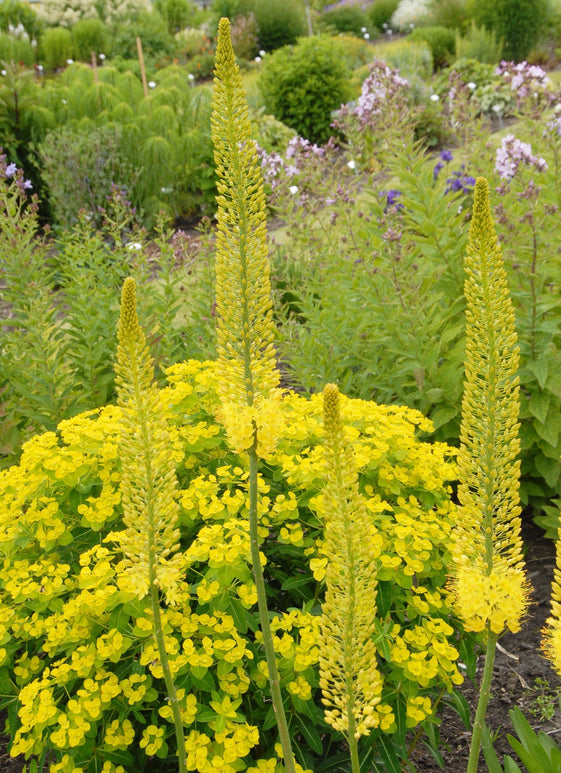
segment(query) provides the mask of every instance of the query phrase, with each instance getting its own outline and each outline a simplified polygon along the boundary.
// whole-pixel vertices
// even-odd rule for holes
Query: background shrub
[[[311,142],[324,143],[331,134],[331,113],[345,102],[349,95],[348,72],[343,51],[334,38],[315,36],[301,39],[294,47],[285,47],[266,58],[259,80],[259,84],[267,111]]]
[[[478,27],[473,19],[471,25],[463,35],[456,35],[456,42],[455,51],[457,60],[470,59],[475,59],[483,63],[494,64],[498,64],[502,57],[503,45],[501,40],[497,40],[495,32],[484,27]]]
[[[509,60],[520,61],[526,58],[531,51],[537,44],[549,19],[549,4],[544,0],[495,0],[491,4],[485,0],[473,0],[472,10],[475,21],[495,33],[498,39],[504,42],[504,57]]]
[[[303,6],[296,0],[268,0],[264,2],[257,0],[245,0],[243,6],[244,12],[252,11],[255,16],[259,30],[259,48],[268,51],[272,51],[283,46],[295,43],[298,37],[306,34],[307,28]]]
[[[416,42],[409,35],[406,39],[388,48],[384,54],[383,59],[391,66],[398,70],[403,77],[410,81],[412,85],[420,81],[427,82],[431,79],[434,67],[433,62],[433,56],[429,45],[426,41],[422,40]]]
[[[51,27],[46,30],[42,37],[39,52],[40,59],[44,62],[49,70],[55,70],[66,66],[69,59],[73,59],[74,55],[74,44],[71,32],[65,27]]]
[[[87,18],[94,18],[98,16],[96,0],[45,0],[38,6],[38,15],[50,26],[61,26],[69,28],[82,19]]]
[[[124,22],[136,20],[139,15],[143,12],[148,12],[152,10],[152,6],[149,0],[101,0],[100,15],[105,22],[110,25],[115,25]]]
[[[454,31],[448,28],[442,27],[418,27],[407,37],[414,42],[423,41],[427,43],[431,50],[434,68],[439,69],[454,59],[456,35]]]
[[[336,32],[345,33],[351,33],[358,37],[362,37],[365,29],[371,32],[371,22],[365,12],[359,7],[352,5],[332,9],[323,13],[320,18],[321,26],[332,27]]]
[[[429,4],[429,18],[431,26],[440,26],[463,31],[468,26],[471,19],[471,14],[468,5],[468,0],[432,0]]]
[[[112,47],[113,52],[127,59],[136,59],[138,55],[136,39],[139,36],[142,42],[143,54],[145,58],[154,58],[159,60],[173,56],[176,46],[174,37],[169,34],[166,23],[159,13],[143,11],[138,16],[137,20],[120,23],[115,32]]]
[[[407,33],[417,26],[430,23],[429,0],[400,0],[399,4],[391,19],[391,25],[392,29]]]
[[[366,14],[372,27],[381,30],[384,28],[384,24],[389,25],[393,15],[399,4],[399,0],[376,0],[366,8]]]
[[[8,31],[10,25],[14,28],[21,24],[30,39],[37,39],[40,34],[42,28],[42,24],[36,12],[29,3],[18,0],[4,0],[0,5],[0,30],[5,32]]]
[[[35,51],[28,38],[18,38],[9,33],[0,32],[0,61],[5,63],[9,62],[18,63],[22,63],[28,66],[32,66],[35,60]]]
[[[104,53],[109,50],[109,33],[107,27],[101,19],[96,18],[82,20],[72,27],[72,35],[74,46],[74,54],[76,59],[85,62],[91,62],[91,52],[100,53]]]
[[[155,9],[159,12],[167,24],[168,32],[173,35],[188,26],[194,14],[194,8],[189,0],[158,0],[154,4]]]
[[[259,28],[253,11],[246,15],[239,15],[231,22],[231,36],[234,52],[238,58],[249,60],[256,56],[259,49]]]

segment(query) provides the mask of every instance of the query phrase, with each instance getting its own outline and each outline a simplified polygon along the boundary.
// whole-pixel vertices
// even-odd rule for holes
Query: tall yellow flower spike
[[[166,421],[163,417],[159,391],[154,382],[153,366],[137,316],[135,282],[130,276],[123,284],[118,336],[117,362],[115,367],[119,406],[122,412],[121,452],[122,466],[121,493],[125,531],[110,535],[120,545],[128,564],[125,578],[126,584],[142,598],[152,591],[154,584],[165,592],[168,602],[173,602],[182,571],[181,554],[176,554],[179,547],[178,506],[175,500],[177,485],[173,456],[170,452],[171,443]]]
[[[451,588],[455,596],[457,610],[468,630],[501,633],[506,629],[517,631],[528,605],[529,590],[525,575],[520,534],[519,478],[520,464],[517,458],[520,446],[518,434],[519,390],[517,373],[519,361],[514,311],[509,293],[506,274],[490,211],[488,184],[484,177],[476,180],[472,219],[465,263],[466,335],[465,374],[461,429],[461,445],[458,458],[460,484],[458,494],[461,506],[452,544],[453,566]]]
[[[274,347],[274,329],[266,232],[266,210],[262,177],[255,143],[252,139],[246,96],[232,46],[229,19],[222,18],[219,25],[213,97],[212,134],[218,183],[216,274],[217,342],[219,380],[218,391],[223,405],[221,418],[226,428],[231,445],[238,453],[253,446],[256,434],[258,455],[265,456],[273,450],[280,431],[280,413],[275,401],[280,397],[279,380]]]
[[[374,527],[358,489],[358,477],[351,451],[346,442],[340,414],[340,398],[337,386],[330,384],[323,389],[326,470],[326,483],[323,493],[323,509],[325,513],[325,551],[328,556],[326,575],[326,593],[321,622],[320,677],[326,721],[348,738],[352,758],[356,752],[356,740],[378,725],[378,715],[375,709],[381,698],[382,680],[377,667],[377,656],[374,641],[376,606],[376,559],[380,554],[382,542]],[[359,759],[353,762],[353,771]]]
[[[551,612],[546,622],[542,632],[542,648],[546,656],[552,664],[557,674],[561,676],[561,530],[560,528],[556,545],[556,565],[552,585],[551,608]]]

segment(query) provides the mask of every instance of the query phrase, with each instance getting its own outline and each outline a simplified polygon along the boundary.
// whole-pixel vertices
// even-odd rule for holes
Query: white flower
[[[165,194],[169,194],[169,193],[173,192],[173,188],[169,187],[161,187],[161,192]]]
[[[148,84],[147,84],[150,89],[152,89],[156,88],[156,83],[153,81],[149,81]]]
[[[258,63],[262,61],[262,60],[261,56],[256,56],[254,60],[254,61]]]
[[[195,78],[194,74],[190,73],[188,73],[187,77],[189,81],[194,81],[195,79]]]
[[[468,88],[472,91],[476,89],[476,84],[473,82],[471,81],[466,84]]]
[[[430,96],[430,100],[436,103],[437,102],[438,102],[440,98],[437,94],[433,94]]]
[[[264,50],[260,50],[259,52],[259,56],[264,57],[266,55],[266,51]]]
[[[367,28],[363,26],[361,27],[361,31],[364,35],[365,32],[367,32]]]
[[[74,60],[72,59],[67,59],[67,63],[68,65],[72,65],[74,62]]]
[[[106,55],[102,53],[99,54],[99,58],[102,62],[103,61],[106,59]]]
[[[39,64],[38,66],[37,64],[37,69],[39,72],[43,72],[43,66]]]
[[[1,70],[1,75],[4,76],[8,75],[7,74],[7,71],[4,69]]]
[[[496,104],[492,106],[492,110],[496,113],[498,114],[502,112],[502,108],[501,105],[497,104]]]
[[[142,244],[137,242],[132,242],[127,245],[128,249],[132,251],[135,250],[137,251],[142,249]]]
[[[365,32],[363,36],[365,40],[369,40],[370,38],[370,36],[368,32]]]
[[[352,170],[354,170],[356,167],[356,163],[352,158],[347,164],[348,167]]]
[[[67,104],[67,100],[63,98],[62,101],[63,104]]]
[[[294,185],[293,185],[289,187],[289,192],[293,195],[295,195],[298,191],[298,186]]]

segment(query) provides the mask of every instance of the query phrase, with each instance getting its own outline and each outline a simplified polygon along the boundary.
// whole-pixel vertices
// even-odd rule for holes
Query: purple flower
[[[534,155],[530,144],[522,142],[516,138],[513,134],[509,134],[501,140],[501,146],[497,149],[496,156],[495,170],[503,180],[509,180],[513,178],[521,164],[529,166],[533,166],[539,171],[545,171],[547,168],[547,163],[544,158]]]
[[[379,195],[386,198],[386,203],[384,208],[384,212],[387,212],[390,208],[395,206],[397,210],[401,210],[404,208],[402,204],[397,201],[398,197],[402,195],[401,191],[396,189],[392,189],[386,192],[382,190]]]
[[[435,181],[438,177],[440,172],[443,168],[445,164],[441,161],[439,161],[435,166],[433,172],[433,178]]]
[[[5,172],[5,176],[9,178],[15,175],[17,171],[17,166],[15,163],[11,163],[6,166]]]
[[[472,193],[476,182],[474,177],[470,175],[466,175],[464,172],[464,165],[462,165],[459,170],[453,172],[451,176],[447,180],[447,186],[445,190],[445,194],[457,192],[467,194]]]
[[[442,160],[446,162],[449,162],[453,160],[453,155],[451,151],[446,149],[442,151],[441,151],[439,155]]]

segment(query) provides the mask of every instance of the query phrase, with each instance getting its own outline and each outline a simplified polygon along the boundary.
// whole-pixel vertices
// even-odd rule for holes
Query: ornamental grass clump
[[[528,605],[529,587],[525,574],[520,533],[519,478],[519,384],[517,376],[519,361],[514,312],[508,289],[507,278],[491,215],[487,180],[481,177],[476,180],[473,211],[465,262],[466,342],[464,394],[462,403],[461,444],[458,454],[460,509],[458,523],[453,532],[451,550],[453,558],[451,584],[457,611],[467,630],[483,633],[487,647],[479,701],[474,723],[468,773],[476,771],[498,637],[506,630],[517,632]]]

